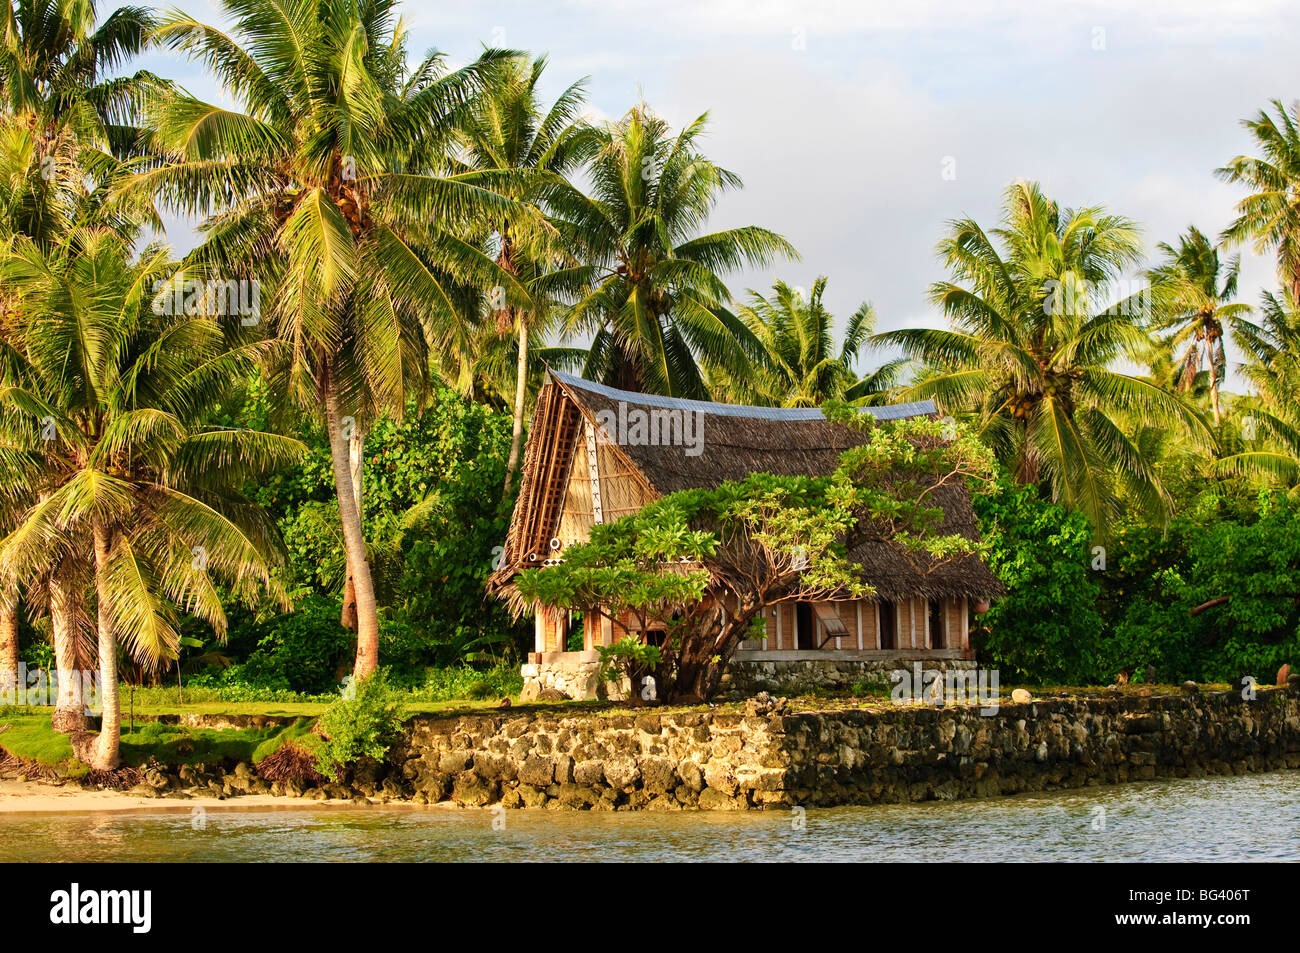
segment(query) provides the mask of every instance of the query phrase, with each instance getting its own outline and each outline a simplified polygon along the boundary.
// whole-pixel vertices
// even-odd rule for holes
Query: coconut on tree
[[[1167,260],[1151,272],[1151,279],[1161,298],[1157,328],[1172,331],[1170,344],[1180,352],[1178,388],[1186,392],[1196,385],[1198,374],[1206,372],[1214,422],[1221,423],[1220,388],[1226,376],[1225,334],[1245,330],[1251,306],[1232,300],[1236,298],[1241,259],[1237,254],[1221,260],[1219,251],[1204,234],[1191,226],[1187,233],[1180,237],[1177,247],[1162,242],[1158,247]]]

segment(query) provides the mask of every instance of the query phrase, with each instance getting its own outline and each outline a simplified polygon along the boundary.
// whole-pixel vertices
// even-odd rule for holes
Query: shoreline
[[[743,711],[646,711],[634,715],[525,711],[413,717],[382,763],[366,759],[344,770],[337,781],[291,775],[270,781],[247,761],[148,769],[128,791],[89,790],[46,777],[0,779],[0,813],[166,811],[193,809],[273,809],[402,806],[545,808],[585,811],[734,811],[975,799],[1167,778],[1252,774],[1300,768],[1300,711],[1294,689],[1269,688],[1246,700],[1234,692],[1016,702],[992,714],[961,707],[790,711],[785,699],[753,699]]]
[[[0,817],[42,814],[77,814],[188,813],[198,806],[207,811],[232,812],[261,810],[294,811],[326,810],[361,811],[376,808],[387,810],[427,810],[489,812],[501,804],[473,805],[447,801],[427,803],[398,799],[361,804],[345,799],[316,799],[264,794],[221,799],[211,796],[178,797],[162,795],[153,798],[136,796],[123,791],[78,789],[39,780],[0,779]],[[904,804],[945,803],[952,801],[997,801],[1022,797],[1059,795],[1167,781],[1207,780],[1216,777],[1248,777],[1272,774],[1300,773],[1300,768],[1268,768],[1222,775],[1177,775],[1151,778],[1133,777],[1126,780],[1033,790],[1025,790],[950,799],[935,799],[915,801],[837,804],[829,807],[896,807]],[[680,809],[684,813],[711,814],[715,812],[699,807]],[[566,809],[565,814],[582,812]]]
[[[0,779],[0,816],[25,814],[102,813],[112,814],[162,812],[187,813],[197,806],[207,811],[231,811],[255,809],[289,810],[311,808],[364,810],[371,807],[398,808],[456,808],[450,803],[424,805],[414,802],[390,801],[385,803],[375,802],[364,805],[342,799],[313,800],[269,795],[246,795],[227,799],[205,796],[182,798],[164,796],[149,798],[111,790],[86,790],[70,785],[61,785],[39,780]]]

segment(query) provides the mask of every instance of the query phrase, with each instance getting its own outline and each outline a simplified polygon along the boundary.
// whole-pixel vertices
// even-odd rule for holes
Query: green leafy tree
[[[1296,502],[1277,492],[1263,491],[1254,499],[1236,499],[1214,491],[1195,501],[1164,530],[1133,523],[1124,526],[1116,542],[1114,562],[1102,576],[1106,591],[1101,601],[1114,631],[1104,646],[1105,671],[1143,673],[1151,665],[1159,682],[1190,680],[1239,684],[1246,674],[1268,685],[1282,664],[1300,665],[1300,517]]]
[[[990,542],[986,561],[1008,590],[980,619],[975,631],[978,657],[983,665],[1000,670],[1003,678],[1035,683],[1091,684],[1101,676],[1099,660],[1105,625],[1096,607],[1101,591],[1093,564],[1105,551],[1092,552],[1095,545],[1092,529],[1083,515],[1041,498],[1036,487],[1019,485],[1003,474],[993,492],[972,498],[984,538]]]

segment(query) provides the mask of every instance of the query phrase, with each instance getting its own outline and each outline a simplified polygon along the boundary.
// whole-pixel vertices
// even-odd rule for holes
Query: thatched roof
[[[818,476],[833,472],[843,451],[868,439],[861,431],[828,422],[817,408],[766,408],[693,401],[628,392],[551,371],[538,401],[528,438],[520,491],[500,569],[493,575],[492,588],[500,591],[520,569],[539,565],[538,541],[555,532],[556,518],[546,513],[548,481],[567,480],[568,467],[555,456],[573,456],[576,430],[585,421],[592,429],[649,415],[691,414],[693,440],[666,446],[617,438],[610,448],[643,486],[648,499],[691,488],[710,488],[757,473]],[[889,545],[858,546],[850,554],[880,598],[989,596],[1003,592],[1001,584],[979,558],[970,555],[922,573]],[[940,530],[978,539],[978,528],[965,487],[940,488],[935,498],[946,514]],[[924,402],[864,408],[879,420],[936,415],[934,403]]]

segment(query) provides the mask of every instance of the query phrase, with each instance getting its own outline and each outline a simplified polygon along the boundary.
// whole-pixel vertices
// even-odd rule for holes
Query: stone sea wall
[[[396,754],[404,782],[430,802],[448,799],[464,804],[597,809],[742,809],[781,805],[823,806],[981,797],[1145,779],[1246,773],[1300,767],[1300,700],[1292,689],[1261,690],[1253,702],[1237,694],[1069,699],[1003,705],[995,716],[981,716],[975,708],[901,708],[794,713],[750,703],[747,712],[648,712],[640,715],[501,715],[413,721],[409,746]]]
[[[1300,695],[1295,688],[1262,689],[1248,702],[1235,693],[1073,698],[1002,704],[996,715],[982,716],[977,708],[882,708],[792,712],[783,700],[754,699],[742,710],[722,708],[700,711],[646,709],[640,713],[530,709],[447,717],[419,716],[408,723],[408,736],[383,763],[368,762],[348,771],[339,782],[263,781],[249,765],[184,767],[184,779],[153,771],[141,784],[165,795],[182,788],[219,797],[262,792],[298,797],[456,803],[462,805],[604,810],[755,809],[783,806],[824,806],[982,797],[1159,778],[1249,773],[1300,767]]]

